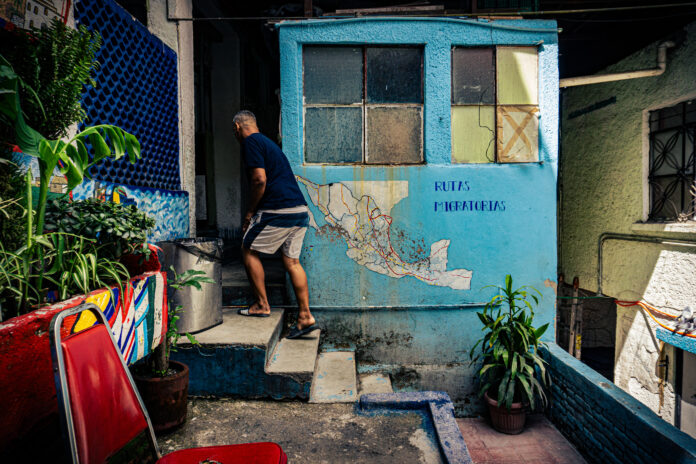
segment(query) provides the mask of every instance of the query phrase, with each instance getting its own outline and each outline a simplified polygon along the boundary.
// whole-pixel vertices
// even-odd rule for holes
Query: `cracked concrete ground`
[[[298,401],[285,402],[232,399],[190,399],[187,422],[177,431],[157,437],[163,454],[182,448],[263,441],[277,442],[285,450],[290,463],[438,463],[442,462],[429,419],[418,413],[405,413],[369,416],[355,413],[354,404],[310,404]]]

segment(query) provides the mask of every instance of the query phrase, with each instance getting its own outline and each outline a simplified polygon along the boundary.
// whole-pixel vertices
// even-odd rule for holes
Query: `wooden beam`
[[[338,9],[333,13],[337,15],[344,14],[368,15],[370,14],[397,14],[439,12],[444,12],[444,5],[426,5],[422,6],[398,6],[374,8],[354,9]]]

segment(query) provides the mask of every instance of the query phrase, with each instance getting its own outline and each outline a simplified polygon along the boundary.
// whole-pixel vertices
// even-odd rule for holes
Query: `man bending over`
[[[318,328],[310,311],[308,303],[308,285],[306,275],[299,261],[303,241],[309,222],[308,209],[286,156],[275,143],[259,132],[254,114],[249,111],[240,111],[233,118],[235,134],[241,144],[250,182],[249,207],[244,219],[243,227],[242,256],[248,277],[257,301],[245,309],[240,309],[238,313],[245,316],[268,317],[271,311],[266,292],[264,269],[258,253],[274,254],[280,247],[284,266],[290,276],[298,304],[299,312],[297,324],[291,328],[288,338],[298,338]]]

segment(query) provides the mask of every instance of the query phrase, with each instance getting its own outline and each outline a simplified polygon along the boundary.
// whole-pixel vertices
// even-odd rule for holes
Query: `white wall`
[[[686,40],[668,53],[666,72],[661,76],[570,88],[563,93],[562,126],[562,191],[560,218],[560,268],[568,279],[578,275],[581,287],[597,291],[598,238],[604,232],[696,239],[696,222],[676,227],[641,224],[647,216],[648,129],[646,124],[648,111],[696,97],[696,22],[686,27]],[[674,315],[687,304],[696,307],[696,249],[680,246],[607,240],[603,249],[603,293],[622,300],[642,300]],[[657,324],[634,306],[617,310],[615,382],[671,423],[674,419],[674,349],[670,346],[663,347],[654,334]],[[607,73],[655,67],[657,42],[608,68]],[[615,97],[617,102],[570,119],[569,114]],[[661,357],[669,357],[668,376],[661,382],[662,371],[657,367]]]

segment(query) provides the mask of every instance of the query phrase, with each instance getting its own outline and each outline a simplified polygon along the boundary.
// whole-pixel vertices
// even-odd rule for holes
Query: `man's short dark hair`
[[[246,110],[242,110],[235,114],[232,122],[237,123],[241,126],[247,126],[251,125],[256,126],[257,124],[255,115],[250,111]]]

